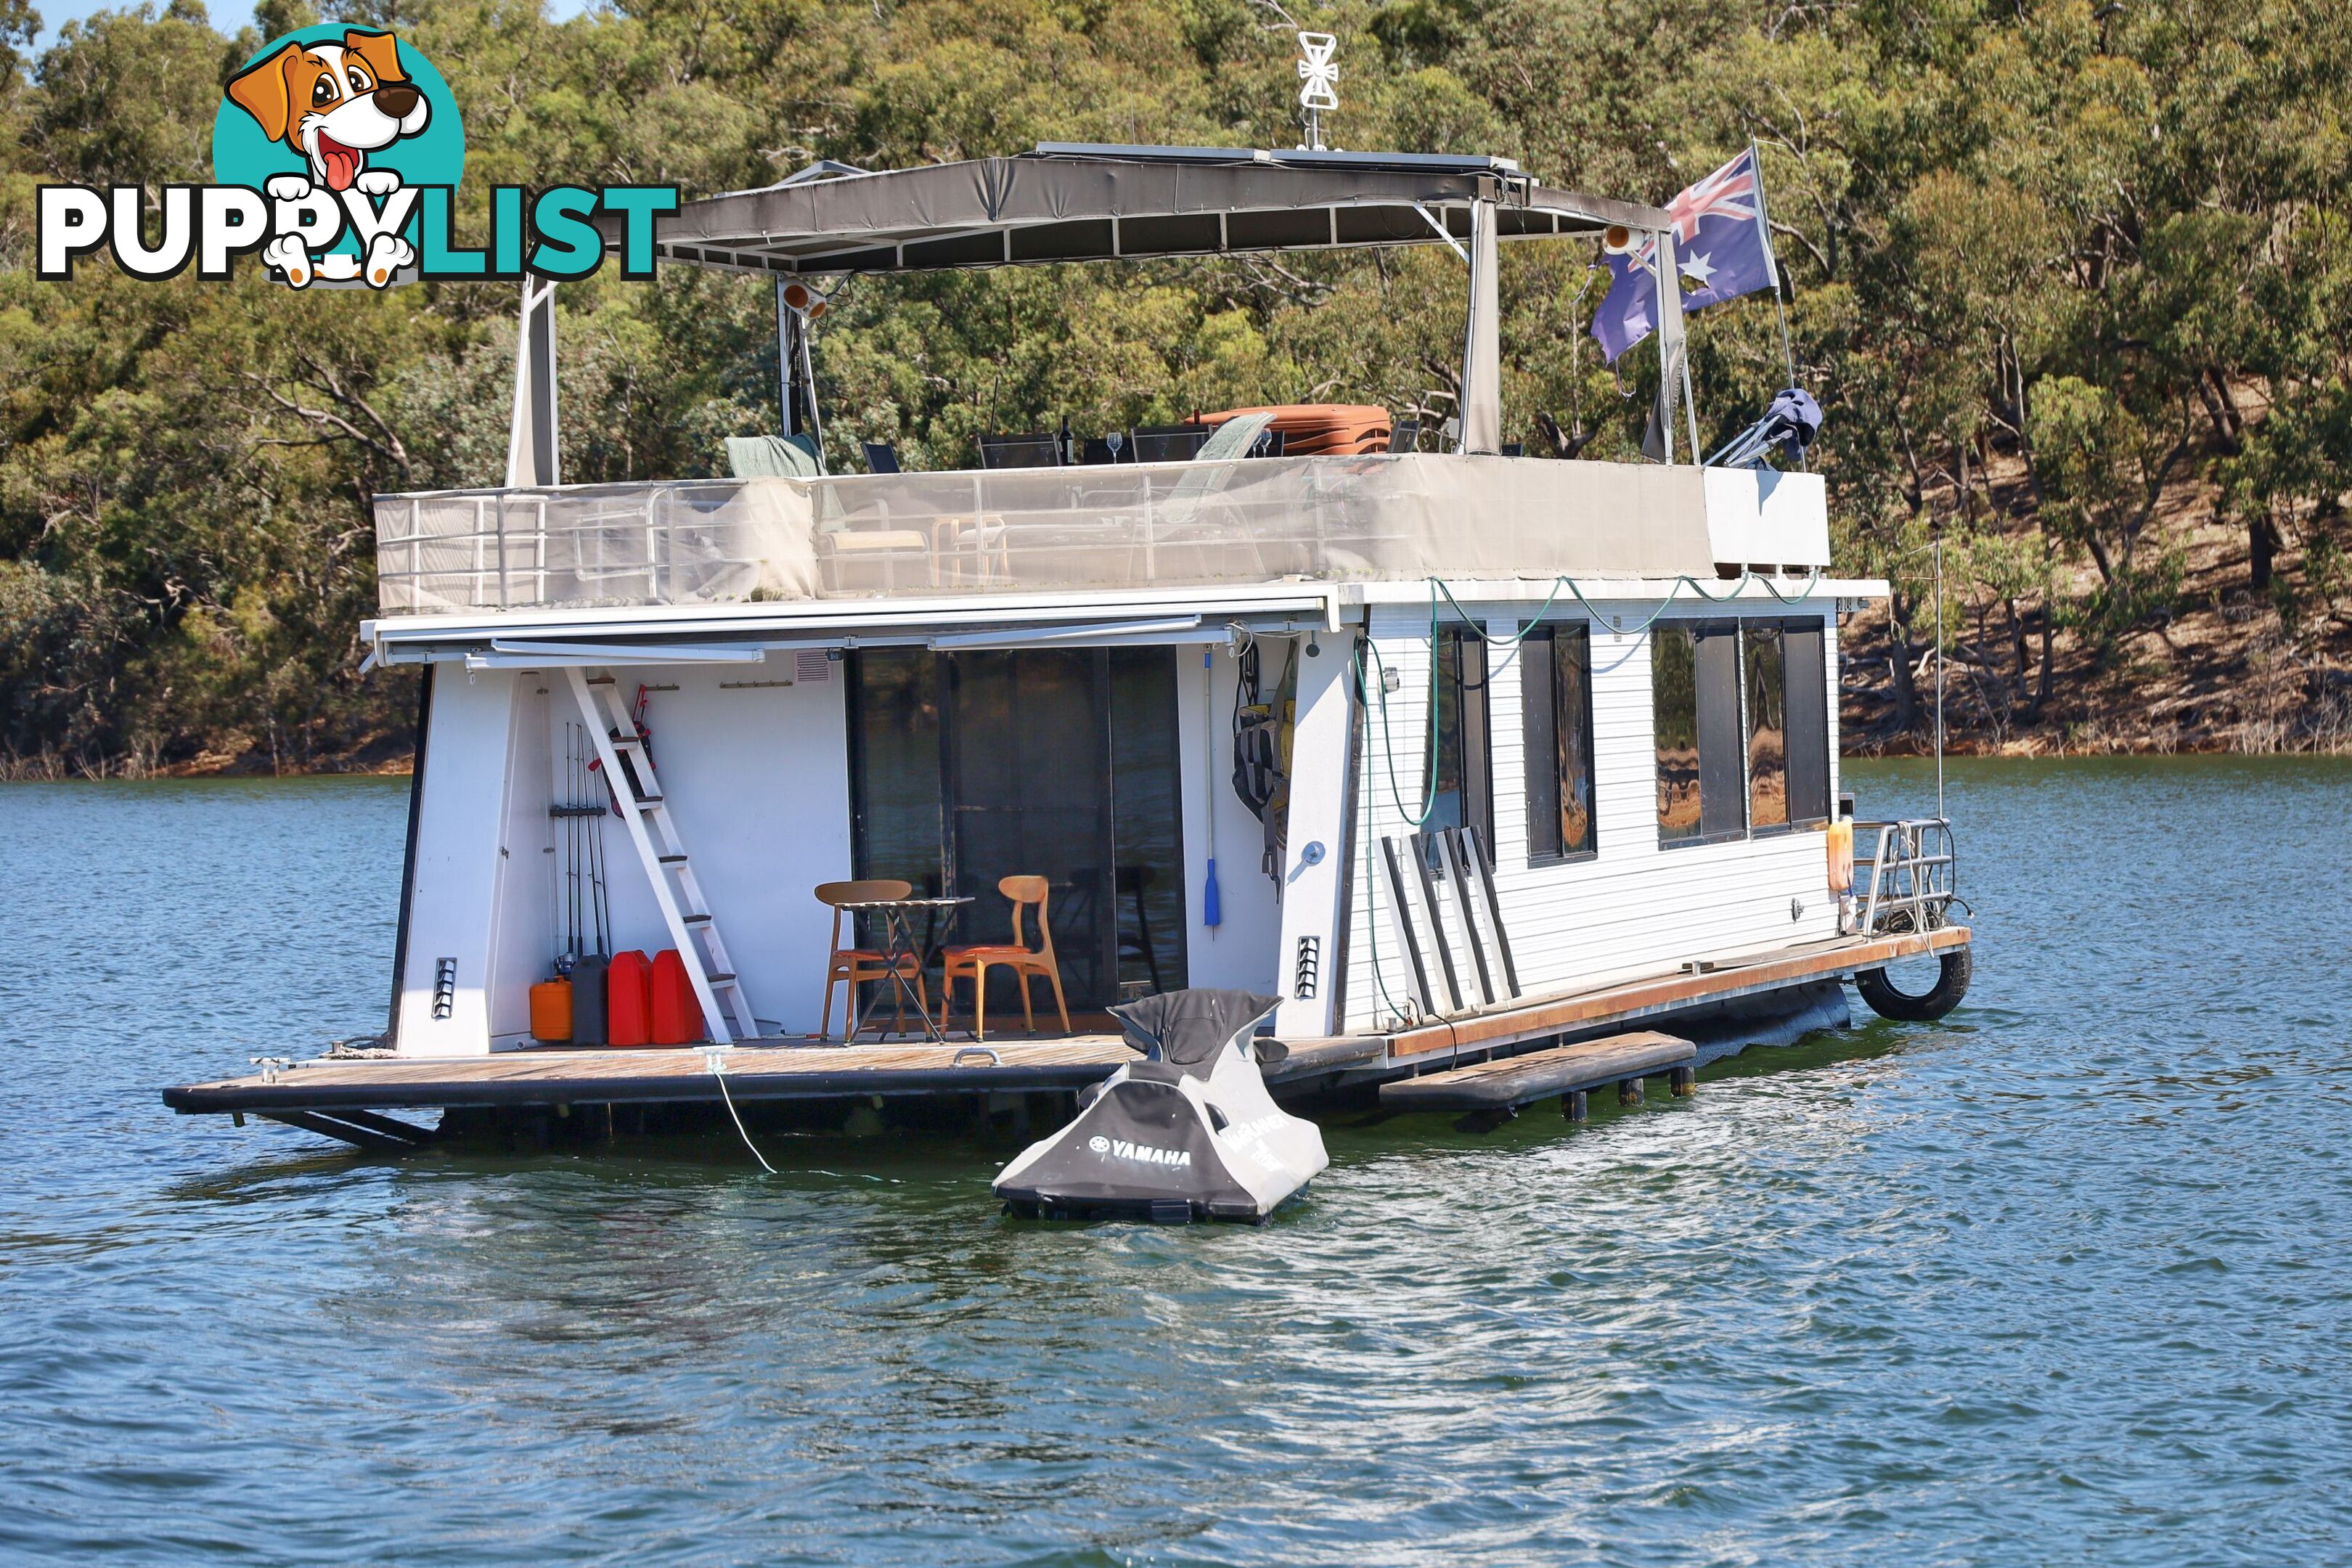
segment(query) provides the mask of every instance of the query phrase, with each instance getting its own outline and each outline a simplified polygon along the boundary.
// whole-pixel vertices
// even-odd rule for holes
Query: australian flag
[[[1733,160],[1673,198],[1666,207],[1673,222],[1685,312],[1779,284],[1766,217],[1757,153],[1752,144]],[[1644,237],[1628,252],[1608,254],[1605,258],[1612,275],[1612,286],[1595,318],[1591,331],[1612,363],[1657,327],[1654,237]]]

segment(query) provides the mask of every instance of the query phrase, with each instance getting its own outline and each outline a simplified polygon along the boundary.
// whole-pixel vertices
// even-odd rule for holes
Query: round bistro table
[[[914,1009],[929,1039],[942,1045],[949,1043],[900,964],[902,960],[912,959],[916,974],[926,973],[940,942],[916,936],[917,917],[951,911],[976,900],[970,896],[849,901],[837,906],[847,910],[880,916],[887,937],[881,962],[890,984],[896,986],[898,999]],[[873,999],[855,1010],[844,1045],[852,1045],[884,993],[877,992]]]

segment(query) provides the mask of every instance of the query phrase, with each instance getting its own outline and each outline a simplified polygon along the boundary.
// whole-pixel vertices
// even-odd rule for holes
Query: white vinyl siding
[[[1518,648],[1488,645],[1496,890],[1524,995],[1534,996],[1674,970],[1686,959],[1718,957],[1835,935],[1835,905],[1826,891],[1823,837],[1809,830],[1661,851],[1656,826],[1648,632],[1619,633],[1601,622],[1591,625],[1596,855],[1559,864],[1530,866]],[[1352,879],[1345,1007],[1348,1028],[1379,1027],[1409,994],[1377,871],[1378,838],[1413,832],[1389,787],[1389,761],[1405,807],[1420,807],[1429,671],[1427,612],[1414,607],[1375,608],[1370,627],[1381,661],[1402,677],[1401,689],[1388,696],[1385,735],[1376,690],[1366,721]],[[1838,789],[1835,624],[1825,616],[1832,793]],[[1497,639],[1513,636],[1532,606],[1466,605]],[[1600,605],[1606,618],[1638,626],[1656,606],[1654,603]],[[1727,619],[1730,606],[1696,603],[1667,612],[1685,618]],[[1785,620],[1800,612],[1774,603],[1739,611]],[[1554,606],[1549,619],[1583,619],[1581,606]],[[1368,681],[1376,687],[1380,664],[1368,660]]]

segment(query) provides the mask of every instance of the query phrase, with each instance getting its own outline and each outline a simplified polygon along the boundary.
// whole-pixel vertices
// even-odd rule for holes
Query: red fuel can
[[[700,1042],[708,1037],[705,1020],[680,953],[676,950],[664,950],[656,954],[651,964],[649,1020],[651,1042],[656,1045],[678,1045]]]
[[[606,973],[606,1042],[614,1047],[640,1047],[650,1043],[651,966],[645,952],[632,949],[613,955]]]

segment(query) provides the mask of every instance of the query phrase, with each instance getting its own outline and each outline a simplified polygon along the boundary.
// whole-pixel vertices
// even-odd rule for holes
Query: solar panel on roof
[[[1265,161],[1267,156],[1251,148],[1166,146],[1040,142],[1028,156],[1038,157],[1107,158],[1158,162],[1188,162],[1225,164]]]
[[[1517,160],[1480,155],[1166,146],[1046,142],[1038,143],[1030,156],[1196,163],[1220,165],[1257,163],[1291,167],[1362,168],[1469,173],[1517,173]]]

